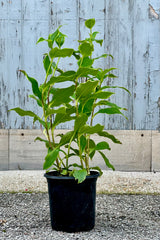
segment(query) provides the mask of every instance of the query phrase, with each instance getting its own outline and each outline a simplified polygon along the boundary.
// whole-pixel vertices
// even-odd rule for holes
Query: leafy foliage
[[[89,19],[85,21],[85,25],[89,30],[89,37],[83,40],[79,41],[79,45],[78,49],[67,48],[63,48],[66,36],[60,30],[61,26],[53,33],[49,35],[47,39],[41,37],[36,43],[47,42],[49,49],[48,53],[44,53],[43,64],[46,75],[43,84],[39,86],[38,81],[34,78],[30,77],[25,71],[21,70],[31,84],[33,94],[29,97],[35,100],[37,104],[43,111],[42,117],[29,110],[24,110],[18,107],[11,109],[21,116],[29,116],[33,118],[33,122],[38,121],[43,126],[44,130],[45,139],[38,137],[34,140],[44,142],[48,150],[43,167],[47,172],[50,168],[55,169],[62,175],[68,175],[73,176],[79,183],[83,182],[92,169],[97,170],[102,176],[102,171],[99,166],[91,167],[89,163],[93,159],[96,152],[100,154],[104,161],[107,167],[114,170],[114,166],[110,162],[106,155],[106,151],[111,150],[108,141],[102,141],[96,144],[90,135],[96,134],[104,138],[108,139],[117,144],[122,144],[118,139],[104,130],[104,126],[100,124],[93,124],[94,116],[101,114],[119,114],[124,116],[123,111],[127,109],[118,106],[110,101],[110,97],[115,93],[108,90],[118,88],[129,92],[126,88],[117,86],[107,86],[103,83],[106,78],[116,78],[113,72],[116,68],[101,69],[93,67],[94,62],[100,58],[105,58],[109,57],[113,58],[113,56],[105,53],[99,56],[94,56],[95,43],[102,47],[103,39],[97,39],[97,31],[92,31],[95,24],[95,19]],[[65,71],[59,68],[59,63],[62,58],[72,57],[73,55],[78,67],[77,71]],[[74,129],[64,134],[60,134],[58,140],[55,137],[55,129],[59,124],[74,120]],[[79,163],[68,164],[71,156],[77,156]],[[64,82],[66,87],[57,87],[61,84],[63,86]],[[84,82],[80,81],[83,76]]]

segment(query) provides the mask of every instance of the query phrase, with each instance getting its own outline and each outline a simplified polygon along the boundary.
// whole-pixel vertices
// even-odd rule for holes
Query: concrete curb
[[[97,193],[118,194],[160,194],[160,172],[156,173],[148,172],[122,172],[114,171],[116,172],[108,171],[103,171],[103,176],[98,179],[97,184]],[[44,177],[44,171],[28,171],[30,170],[23,171],[21,170],[17,171],[11,170],[13,171],[0,171],[0,192],[8,192],[12,193],[17,192],[48,192],[46,179]]]

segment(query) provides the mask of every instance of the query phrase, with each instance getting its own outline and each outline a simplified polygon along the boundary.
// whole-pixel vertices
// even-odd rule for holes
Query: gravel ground
[[[6,193],[2,193],[0,196],[0,239],[5,240],[10,239],[14,240],[18,239],[19,240],[23,239],[30,240],[35,239],[42,240],[94,240],[104,239],[121,240],[160,240],[160,195],[105,195],[101,194],[97,195],[97,200],[96,223],[95,228],[89,232],[71,233],[57,232],[52,230],[50,226],[48,195],[47,193],[18,193],[14,194]]]

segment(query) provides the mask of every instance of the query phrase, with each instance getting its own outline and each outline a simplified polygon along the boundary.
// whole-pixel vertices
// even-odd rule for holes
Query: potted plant
[[[45,138],[43,139],[39,137],[35,139],[44,142],[48,151],[44,163],[43,167],[46,171],[45,177],[47,177],[49,194],[51,222],[53,229],[71,232],[90,230],[94,227],[95,217],[96,178],[103,173],[99,167],[90,167],[90,162],[94,157],[96,151],[103,158],[108,168],[115,169],[102,150],[110,150],[110,147],[106,140],[95,143],[93,136],[96,134],[101,137],[112,140],[115,143],[121,143],[118,139],[104,130],[104,126],[100,124],[94,124],[94,119],[97,114],[120,114],[124,116],[121,110],[127,110],[111,102],[108,98],[115,93],[108,90],[111,88],[119,88],[115,86],[107,86],[103,84],[106,78],[113,78],[117,77],[111,72],[116,68],[102,69],[101,67],[97,68],[93,67],[94,62],[100,58],[113,57],[110,55],[104,54],[98,57],[94,57],[94,45],[99,44],[102,46],[103,41],[96,38],[98,32],[92,30],[95,24],[95,19],[89,19],[85,21],[85,25],[89,30],[89,37],[83,40],[78,40],[79,46],[77,50],[62,47],[65,41],[65,36],[60,30],[61,25],[54,33],[49,35],[47,39],[41,37],[36,43],[44,41],[48,42],[49,52],[44,54],[43,63],[46,74],[43,84],[39,85],[37,80],[29,76],[25,71],[21,71],[31,83],[33,94],[29,96],[34,99],[43,112],[42,118],[31,111],[27,111],[17,107],[12,109],[21,116],[28,116],[33,117],[33,122],[39,121],[44,130],[43,131]],[[65,71],[59,68],[59,63],[62,58],[73,57],[77,63],[77,70],[70,71]],[[64,123],[72,120],[75,124],[73,129],[63,134],[59,134],[59,140],[55,141],[55,131],[59,124]],[[76,162],[70,164],[70,158],[73,156],[77,158]],[[64,82],[68,84],[67,87],[62,87]],[[120,87],[127,91],[127,89]]]

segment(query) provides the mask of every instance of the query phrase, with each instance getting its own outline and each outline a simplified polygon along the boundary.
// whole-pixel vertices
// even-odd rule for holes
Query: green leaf
[[[100,167],[96,166],[94,167],[90,167],[90,169],[97,170],[100,174],[101,177],[103,173]]]
[[[40,42],[45,41],[47,40],[42,37],[40,37],[36,43],[37,44]]]
[[[61,57],[65,58],[63,57],[70,57],[73,53],[74,49],[68,48],[58,49],[60,48],[54,47],[56,48],[52,48],[49,53],[50,57],[53,59],[54,58]]]
[[[82,183],[86,178],[87,174],[87,170],[86,169],[83,169],[79,170],[74,170],[73,175],[76,181],[77,179],[78,181],[78,183]]]
[[[98,102],[94,105],[96,106],[105,105],[115,108],[122,110],[128,110],[126,108],[122,108],[113,103],[110,102],[105,100],[102,100]]]
[[[117,78],[117,76],[111,73],[106,75],[105,74],[104,78],[108,77],[109,78]]]
[[[96,150],[102,150],[106,149],[111,150],[111,149],[108,143],[104,141],[100,142],[96,145]]]
[[[18,107],[16,108],[11,109],[8,111],[14,111],[21,116],[28,116],[33,117],[37,119],[39,119],[39,118],[36,114],[31,111],[26,111]]]
[[[78,61],[80,58],[80,56],[76,53],[78,52],[79,54],[79,51],[75,51],[74,50],[73,55]]]
[[[100,132],[96,133],[100,136],[106,137],[110,139],[115,143],[120,144],[122,144],[117,138],[116,139],[114,135],[110,134],[107,132],[105,131]]]
[[[46,74],[49,74],[47,75],[52,74],[52,70],[50,64],[50,60],[48,55],[46,55],[43,61],[45,72],[46,70]],[[49,67],[50,65],[50,69]]]
[[[82,114],[82,115],[77,116],[75,120],[74,129],[74,130],[76,133],[78,129],[79,130],[85,123],[86,125],[87,119],[88,121],[88,116],[86,114]]]
[[[107,54],[103,54],[100,56],[93,59],[96,60],[102,58],[106,58],[106,57],[111,55]],[[113,67],[113,69],[114,69],[114,68]]]
[[[78,65],[82,67],[91,67],[94,62],[94,59],[92,59],[88,57],[83,57],[85,58],[80,58],[78,62]]]
[[[53,97],[50,103],[50,107],[53,107],[58,106],[64,103],[69,103],[71,100],[71,96],[73,95],[75,88],[75,86],[73,85],[67,88],[58,88],[52,89]]]
[[[129,93],[131,95],[130,91],[124,87],[114,86],[105,86],[100,89],[114,88],[117,88],[122,89]]]
[[[85,57],[91,56],[92,52],[93,50],[94,52],[94,48],[93,44],[92,44],[88,42],[84,42],[78,46],[80,47],[78,48],[81,54]]]
[[[70,142],[70,141],[74,134],[74,131],[70,131],[61,136],[61,140],[60,141],[59,146],[62,146]]]
[[[80,144],[81,152],[83,153],[84,150],[86,146],[87,142],[86,138],[84,138],[86,137],[82,135],[80,138]]]
[[[117,108],[113,107],[112,109],[112,107],[110,108],[100,109],[97,113],[96,112],[94,116],[100,113],[105,114],[103,113],[111,115],[114,114],[120,114],[126,118],[127,120],[128,118]]]
[[[118,69],[116,68],[112,67],[114,68],[105,69],[103,72],[103,76],[104,75],[113,70],[114,70]]]
[[[75,155],[79,157],[79,150],[75,148],[71,147],[70,148],[75,154],[74,153],[74,157]],[[68,146],[64,146],[67,147],[68,149]]]
[[[43,169],[45,170],[51,167],[56,160],[58,156],[59,150],[60,149],[56,148],[55,149],[48,153],[46,157],[45,156],[45,161],[43,165]]]
[[[88,80],[87,82],[79,84],[79,85],[76,90],[76,98],[80,100],[80,99],[85,98],[93,92],[97,86],[99,82],[97,81],[92,81]]]
[[[31,83],[32,85],[32,90],[35,96],[37,96],[41,101],[41,97],[42,95],[39,89],[37,80],[36,80],[33,78],[28,76],[26,72],[22,70],[20,70],[27,78]]]
[[[100,44],[101,47],[103,43],[103,39],[98,39],[100,40],[95,39],[96,43]]]
[[[94,24],[95,26],[95,19],[93,18],[91,19],[89,19],[85,21],[85,26],[90,29],[93,28]]]
[[[37,101],[37,103],[41,108],[42,106],[42,101],[39,99],[35,97],[37,96],[33,95],[29,95],[29,97]]]
[[[60,32],[59,31],[58,37],[57,35],[55,42],[56,40],[56,44],[58,45],[59,49],[64,43],[66,35],[65,35]]]
[[[45,86],[46,87],[42,90],[44,91],[49,87],[55,84],[56,83],[71,81],[72,81],[73,83],[76,78],[77,77],[74,71],[69,71],[70,73],[70,76],[68,72],[68,75],[65,75],[64,73],[56,77],[55,76],[50,78],[50,79]]]
[[[110,163],[108,159],[103,152],[99,151],[98,151],[104,160],[107,167],[113,169],[111,170],[115,170],[114,166]]]
[[[82,166],[75,163],[71,164],[70,163],[69,167],[73,167],[71,166],[76,167],[82,169]]]
[[[91,139],[89,139],[89,155],[91,159],[94,157],[95,153],[95,146],[96,146],[95,142]],[[88,149],[86,149],[86,153],[88,154]],[[87,147],[88,147],[88,146],[87,145]]]
[[[95,31],[97,32],[94,32],[90,35],[93,40],[94,40],[96,36],[99,32]]]
[[[96,98],[105,99],[107,99],[112,95],[116,93],[111,92],[99,91],[95,93],[94,93],[93,97]]]
[[[118,108],[111,107],[111,108],[100,109],[95,115],[100,113],[113,114],[119,114],[123,115]]]
[[[74,118],[76,117],[71,117],[70,114],[65,113],[67,114],[57,113],[53,124],[53,128],[54,128],[61,123],[62,123],[76,119]]]
[[[96,126],[90,126],[86,125],[81,127],[79,133],[82,134],[84,133],[89,134],[94,134],[98,132],[101,132],[104,128],[105,127],[99,124],[94,125]]]
[[[85,104],[83,108],[83,113],[86,113],[88,117],[89,116],[90,116],[92,109],[93,109],[94,99],[89,99]]]
[[[53,40],[51,41],[54,42],[59,34],[59,28],[62,26],[58,27],[58,28],[54,33],[49,35],[48,39],[49,39]]]
[[[36,137],[34,140],[34,142],[39,141],[44,142],[48,144],[49,142],[50,141],[40,138],[41,137]]]
[[[96,76],[98,72],[98,69],[90,68],[80,67],[77,71],[77,77],[84,77],[88,75]]]
[[[61,107],[57,109],[47,109],[45,115],[46,120],[48,117],[48,116],[59,113],[65,114],[66,112],[66,107]]]
[[[61,175],[65,176],[68,175],[68,170],[67,169],[63,169],[61,172]]]

